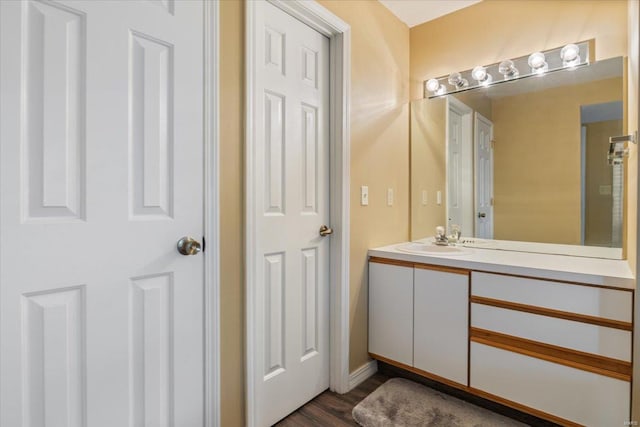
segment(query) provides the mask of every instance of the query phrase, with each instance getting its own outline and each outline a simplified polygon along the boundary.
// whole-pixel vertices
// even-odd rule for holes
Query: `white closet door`
[[[270,426],[329,387],[329,236],[321,237],[318,230],[329,222],[329,39],[266,1],[257,1],[252,5],[255,9],[255,81],[253,107],[255,112],[254,159],[252,170],[254,194],[255,246],[252,256],[255,261],[255,294],[249,296],[255,301],[254,346],[253,362],[255,390],[249,390],[255,398],[256,426]]]
[[[200,1],[0,1],[0,120],[2,124],[0,139],[0,331],[0,425],[38,427],[203,426],[203,256],[180,256],[175,243],[184,234],[200,239],[203,230],[202,177],[202,75],[203,9]]]

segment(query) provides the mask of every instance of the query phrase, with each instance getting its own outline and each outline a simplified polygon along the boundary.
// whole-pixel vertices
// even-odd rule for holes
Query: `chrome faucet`
[[[444,227],[440,226],[438,226],[437,228],[436,226],[435,244],[438,245],[442,246],[446,246],[450,243],[445,233],[445,231]]]

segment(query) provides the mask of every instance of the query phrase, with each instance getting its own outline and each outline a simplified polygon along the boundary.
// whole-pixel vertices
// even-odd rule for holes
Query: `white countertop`
[[[368,251],[369,257],[378,257],[420,263],[462,268],[472,270],[527,276],[584,283],[630,289],[635,289],[635,279],[626,260],[603,259],[551,254],[531,253],[515,251],[473,248],[465,248],[465,253],[453,255],[419,254],[404,252],[396,248],[408,242],[404,242],[396,244],[372,249]]]

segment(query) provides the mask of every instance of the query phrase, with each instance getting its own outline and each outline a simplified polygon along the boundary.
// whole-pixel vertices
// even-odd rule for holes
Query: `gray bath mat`
[[[420,384],[401,378],[394,378],[387,381],[358,404],[353,410],[352,415],[356,422],[365,427],[497,427],[526,426],[524,424],[431,389]]]

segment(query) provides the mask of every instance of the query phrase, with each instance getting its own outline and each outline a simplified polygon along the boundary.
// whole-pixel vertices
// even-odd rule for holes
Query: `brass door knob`
[[[188,236],[183,236],[177,243],[177,248],[179,253],[186,256],[198,254],[201,250],[201,244],[194,239]]]
[[[333,233],[333,229],[325,225],[322,225],[320,228],[319,232],[320,236],[324,237]]]

